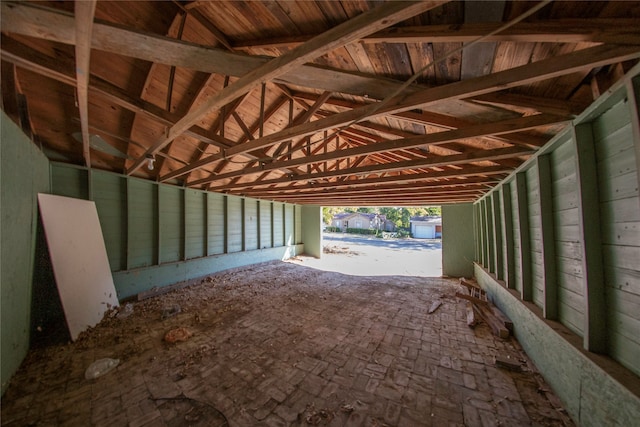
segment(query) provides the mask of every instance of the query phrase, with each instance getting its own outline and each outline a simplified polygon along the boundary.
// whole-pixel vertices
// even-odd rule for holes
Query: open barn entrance
[[[307,261],[307,265],[315,268],[352,275],[367,276],[397,275],[423,277],[440,277],[442,273],[442,215],[440,206],[428,206],[424,207],[363,207],[355,208],[343,207],[323,208],[323,255],[321,259]]]

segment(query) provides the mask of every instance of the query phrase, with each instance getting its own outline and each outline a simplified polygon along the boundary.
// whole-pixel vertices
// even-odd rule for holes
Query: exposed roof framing
[[[500,2],[364,2],[359,0],[323,1],[108,2],[95,1],[2,2],[2,98],[4,111],[37,138],[44,151],[69,162],[178,185],[278,201],[326,205],[406,205],[437,204],[476,200],[533,154],[640,59],[640,2],[554,2],[547,4]],[[146,167],[148,157],[156,157],[154,171]],[[95,133],[102,137],[102,145],[93,143]],[[525,19],[520,15],[537,6]]]

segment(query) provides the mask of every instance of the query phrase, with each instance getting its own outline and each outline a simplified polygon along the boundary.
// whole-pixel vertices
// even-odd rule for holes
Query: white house
[[[383,231],[395,231],[395,225],[391,221],[387,220],[385,215],[370,213],[365,213],[357,212],[355,213],[339,213],[333,216],[331,225],[344,231],[348,228],[365,229],[375,229]]]
[[[419,216],[415,217],[410,217],[410,223],[411,235],[415,238],[425,238],[430,239],[442,237],[442,218],[437,216]]]

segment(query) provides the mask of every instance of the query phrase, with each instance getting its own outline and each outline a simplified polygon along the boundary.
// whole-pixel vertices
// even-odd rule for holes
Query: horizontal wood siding
[[[284,219],[283,204],[281,203],[273,202],[273,237],[274,247],[284,246]]]
[[[555,240],[557,290],[558,306],[558,320],[579,336],[583,336],[585,303],[584,296],[582,266],[582,252],[579,234],[579,212],[578,205],[576,164],[574,155],[575,149],[573,140],[568,140],[550,154],[551,164],[554,232]]]
[[[92,172],[92,179],[93,193],[110,265],[112,271],[127,270],[127,196],[126,181],[123,177],[116,175],[99,171]]]
[[[598,176],[605,285],[606,285],[608,342],[610,356],[640,376],[640,304],[640,211],[635,151],[630,119],[629,107],[626,102],[620,102],[593,122],[592,126],[597,156],[597,170]]]
[[[185,191],[185,255],[186,259],[198,258],[206,255],[207,231],[206,224],[206,192],[187,189]]]
[[[135,179],[128,179],[128,269],[148,266],[157,264],[158,260],[158,212],[157,193],[158,185],[151,182]]]
[[[225,250],[225,196],[214,193],[207,193],[207,222],[208,234],[207,238],[208,248],[208,255],[224,254]]]
[[[229,253],[243,251],[243,219],[242,198],[233,196],[227,196],[227,252]]]
[[[264,201],[259,201],[260,207],[260,240],[261,248],[269,248],[273,247],[272,242],[272,202]]]
[[[184,256],[184,197],[183,190],[179,188],[171,186],[159,186],[159,209],[160,231],[160,263],[180,261]]]
[[[258,224],[259,220],[258,215],[258,201],[251,199],[245,199],[245,211],[244,215],[245,221],[245,250],[253,250],[258,249]]]
[[[539,186],[536,168],[531,167],[526,171],[527,183],[527,190],[529,221],[531,252],[531,262],[533,301],[536,305],[542,308],[544,304],[544,282],[542,250],[542,233],[540,219]]]

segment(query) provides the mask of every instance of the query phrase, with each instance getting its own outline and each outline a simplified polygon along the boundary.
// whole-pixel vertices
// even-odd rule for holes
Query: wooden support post
[[[539,190],[540,216],[540,221],[542,244],[543,272],[544,293],[543,306],[543,314],[546,319],[556,320],[558,317],[558,298],[556,264],[554,223],[552,184],[550,160],[550,154],[537,156],[536,161],[538,174]]]
[[[275,229],[274,224],[274,204],[272,201],[270,204],[270,216],[271,236],[271,248],[275,247],[275,238],[274,233]]]
[[[493,218],[493,207],[492,196],[490,193],[485,199],[485,211],[487,243],[488,257],[488,263],[487,268],[490,273],[495,273],[495,249],[494,245],[495,239],[494,233]]]
[[[481,234],[480,213],[480,203],[476,203],[473,205],[474,219],[474,223],[475,245],[475,259],[478,263],[482,264],[481,256],[482,256],[481,252],[482,242]]]
[[[523,301],[532,301],[533,294],[532,283],[531,247],[530,240],[529,218],[527,188],[526,172],[519,172],[516,174],[517,206],[517,213],[519,220],[520,253],[519,254],[521,270],[520,273],[522,283],[521,292],[521,297]]]
[[[182,195],[181,202],[183,206],[181,218],[182,237],[181,248],[182,253],[180,257],[182,261],[187,259],[187,205],[188,207],[187,198],[187,189],[183,187],[182,191]]]
[[[501,280],[504,278],[503,250],[502,229],[500,194],[500,191],[494,191],[491,197],[493,204],[492,208],[493,216],[493,224],[494,236],[493,245],[495,254],[494,259],[496,279]]]
[[[474,261],[478,263],[478,236],[477,215],[477,208],[476,204],[472,204],[473,220],[473,227],[474,249]]]
[[[283,235],[282,242],[282,246],[286,246],[287,241],[286,238],[286,206],[284,203],[281,205],[282,215],[282,237]]]
[[[228,196],[224,195],[226,196],[223,196],[223,204],[224,226],[224,236],[223,253],[229,253],[228,248],[229,223],[228,225],[229,220],[228,197]]]
[[[205,233],[204,240],[204,257],[212,255],[209,249],[210,237],[210,228],[212,224],[210,224],[209,216],[209,212],[211,208],[210,196],[208,192],[204,192],[204,235]]]
[[[257,203],[257,210],[256,214],[257,224],[256,223],[257,229],[257,248],[260,249],[262,248],[261,235],[261,209],[262,201],[259,200],[255,203]]]
[[[485,245],[486,239],[485,227],[484,214],[484,198],[478,202],[479,210],[479,224],[480,246],[480,261],[482,266],[485,267],[486,265],[486,243]]]
[[[240,202],[241,220],[241,251],[246,251],[246,239],[247,235],[246,230],[246,200],[245,198],[241,198]]]
[[[506,273],[504,277],[507,287],[511,289],[515,288],[515,271],[514,248],[513,237],[514,239],[513,220],[513,211],[511,193],[511,187],[509,183],[502,184],[500,189],[502,197],[503,227],[503,233],[505,245],[504,248],[505,249]]]
[[[125,177],[126,189],[125,197],[127,209],[126,230],[126,267],[125,265],[126,270],[130,270],[132,268],[131,255],[131,250],[133,241],[132,232],[133,228],[131,225],[133,221],[132,218],[133,208],[132,210],[131,195],[131,179],[127,177],[126,179]]]
[[[590,351],[601,353],[606,353],[606,305],[600,229],[599,200],[595,150],[591,123],[582,123],[573,128],[575,148],[580,233],[583,257],[582,262],[585,306],[584,315],[585,323],[583,329],[584,348]]]

